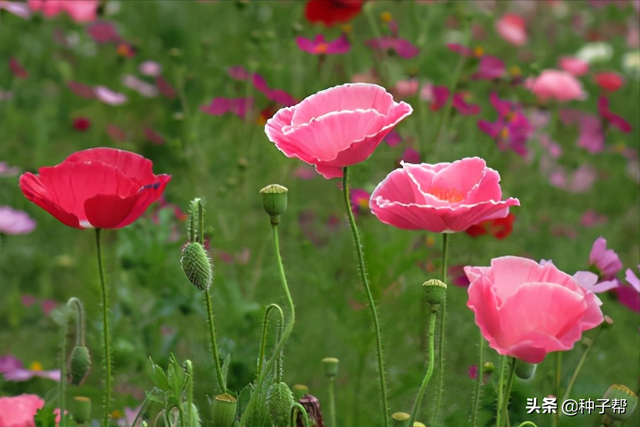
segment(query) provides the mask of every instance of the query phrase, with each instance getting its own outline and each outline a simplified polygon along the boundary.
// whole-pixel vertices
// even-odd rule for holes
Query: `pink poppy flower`
[[[613,279],[622,268],[622,264],[617,254],[611,249],[607,249],[606,245],[607,245],[606,239],[600,237],[594,241],[589,257],[590,267],[596,272],[601,280],[608,280]]]
[[[490,267],[465,267],[465,272],[471,283],[468,289],[469,299],[467,305],[475,314],[475,321],[490,346],[500,354],[515,357],[530,363],[541,363],[549,352],[570,350],[581,337],[583,331],[591,329],[602,323],[603,317],[597,297],[591,292],[584,289],[572,277],[556,268],[553,264],[541,265],[529,259],[511,256],[492,259]]]
[[[209,105],[201,106],[200,110],[208,114],[219,116],[223,115],[227,113],[231,113],[239,117],[244,119],[247,112],[252,110],[254,101],[252,97],[240,98],[228,98],[220,97],[212,100]]]
[[[589,67],[589,63],[578,58],[574,57],[562,57],[558,59],[558,64],[561,69],[577,77],[584,75],[588,72]]]
[[[52,17],[62,12],[65,12],[70,15],[73,20],[79,23],[90,22],[95,20],[97,15],[97,11],[99,4],[99,0],[28,0],[28,4],[32,11],[42,11],[43,14],[48,17]]]
[[[417,165],[402,163],[402,169],[393,170],[376,188],[372,194],[370,202],[371,210],[381,222],[403,229],[412,230],[426,230],[437,233],[446,232],[460,232],[485,220],[508,216],[510,206],[519,206],[519,200],[512,198],[501,200],[502,194],[499,183],[500,177],[497,171],[487,167],[484,160],[477,157],[461,159],[452,163],[424,164]]]
[[[542,72],[538,77],[528,79],[525,83],[525,87],[535,94],[541,101],[545,102],[550,100],[554,100],[558,102],[565,102],[575,100],[584,100],[587,96],[582,87],[581,83],[572,75],[564,71],[548,69]]]
[[[518,15],[509,13],[504,15],[499,19],[496,22],[495,26],[498,33],[504,40],[513,45],[519,47],[527,44],[528,38],[524,19]]]
[[[315,55],[338,54],[348,53],[350,46],[346,34],[342,34],[339,38],[330,42],[327,42],[323,34],[317,34],[313,40],[308,39],[300,36],[296,37],[296,42],[299,48],[303,51]]]
[[[283,108],[266,122],[265,131],[269,139],[288,157],[293,157],[315,166],[318,173],[328,179],[342,177],[342,168],[361,162],[367,159],[390,131],[395,126],[412,112],[412,107],[404,102],[394,103],[392,96],[379,86],[370,84],[356,83],[333,87],[319,92],[308,97],[295,106]]]
[[[375,50],[390,51],[394,52],[399,56],[405,59],[413,58],[419,54],[420,50],[408,40],[402,38],[383,36],[376,39],[372,39],[365,41],[365,45]]]
[[[0,233],[11,235],[29,234],[35,229],[36,223],[26,212],[20,211],[7,206],[0,206]]]
[[[30,394],[22,394],[22,395],[11,397],[0,397],[0,426],[5,427],[35,427],[35,423],[34,418],[37,411],[44,406],[45,402],[41,398],[36,395]]]

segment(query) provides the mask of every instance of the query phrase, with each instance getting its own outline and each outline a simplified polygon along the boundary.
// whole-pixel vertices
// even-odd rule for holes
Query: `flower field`
[[[91,426],[334,427],[516,427],[638,426],[637,395],[640,391],[640,5],[637,0],[390,1],[336,0],[281,1],[67,0],[0,0],[0,423],[0,427]]]

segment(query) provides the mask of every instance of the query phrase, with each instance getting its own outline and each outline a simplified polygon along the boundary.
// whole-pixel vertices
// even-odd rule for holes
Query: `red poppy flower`
[[[340,23],[348,22],[360,13],[365,0],[311,0],[307,2],[305,9],[305,15],[308,21],[312,23],[322,22],[327,27]]]
[[[40,168],[37,175],[27,172],[20,177],[19,186],[25,197],[48,212],[64,224],[76,228],[98,228],[115,229],[125,227],[133,222],[154,202],[160,198],[171,177],[167,175],[153,175],[151,161],[137,154],[112,148],[94,148],[74,153],[57,166]]]
[[[85,131],[89,129],[91,125],[91,122],[89,118],[82,116],[73,119],[73,128],[79,131]]]
[[[600,72],[594,76],[594,80],[597,85],[602,89],[611,93],[612,93],[618,90],[623,86],[624,82],[623,78],[618,74],[614,72]]]

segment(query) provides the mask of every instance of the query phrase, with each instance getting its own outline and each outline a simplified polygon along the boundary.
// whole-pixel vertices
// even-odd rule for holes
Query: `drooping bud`
[[[339,361],[337,358],[330,357],[322,358],[322,362],[324,366],[325,376],[326,374],[327,378],[331,379],[336,376],[338,371]]]
[[[84,382],[91,370],[91,360],[88,348],[84,346],[80,346],[76,345],[73,349],[70,356],[68,365],[69,371],[69,378],[70,384],[78,386]]]
[[[614,384],[606,392],[602,398],[606,400],[605,407],[605,418],[617,421],[624,421],[630,418],[637,405],[638,399],[636,394],[630,389],[624,385]]]
[[[208,291],[211,285],[213,273],[210,260],[202,244],[198,242],[189,242],[183,248],[181,260],[181,265],[184,273],[190,282],[201,290]]]
[[[275,427],[288,427],[291,410],[294,404],[293,396],[287,384],[283,382],[279,382],[271,385],[267,392],[266,405],[271,418],[272,426]]]
[[[260,190],[263,200],[264,209],[271,218],[271,223],[275,225],[279,223],[280,216],[286,211],[288,202],[288,195],[287,197],[288,190],[286,187],[276,184],[271,184]]]
[[[410,418],[410,414],[403,412],[396,412],[391,415],[391,418],[393,427],[406,427]]]
[[[92,402],[90,398],[82,396],[75,396],[69,403],[69,412],[73,417],[76,422],[80,424],[87,422],[91,419],[91,408]]]
[[[440,305],[445,300],[446,294],[447,285],[443,282],[439,280],[435,279],[431,279],[424,282],[422,286],[425,292],[425,296],[427,301],[430,305]]]
[[[237,403],[236,398],[228,393],[226,393],[215,396],[211,406],[212,426],[215,427],[231,427],[235,420]]]
[[[529,363],[519,359],[516,359],[515,364],[515,373],[518,378],[525,380],[530,380],[534,375],[538,364]]]
[[[324,426],[319,400],[315,396],[308,394],[299,399],[299,403],[304,407],[307,413],[310,423],[310,427],[320,427]],[[298,417],[296,427],[305,427],[304,421],[302,415],[298,413]]]

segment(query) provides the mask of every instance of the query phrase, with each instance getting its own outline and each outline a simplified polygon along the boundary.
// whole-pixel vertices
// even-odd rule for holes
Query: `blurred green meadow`
[[[393,147],[383,142],[367,161],[352,168],[352,187],[370,191],[396,166],[406,148],[415,149],[425,163],[447,162],[478,155],[500,174],[504,197],[519,197],[512,233],[504,239],[460,233],[450,236],[449,265],[489,265],[491,257],[514,255],[550,260],[569,275],[588,268],[591,245],[601,235],[619,256],[625,269],[636,271],[640,258],[640,192],[632,152],[636,169],[640,137],[640,84],[637,71],[622,69],[624,55],[639,48],[629,48],[625,30],[638,17],[632,6],[598,8],[581,1],[564,1],[562,14],[545,2],[528,2],[528,45],[518,48],[502,40],[493,28],[498,15],[523,7],[521,2],[499,1],[491,10],[470,2],[369,1],[347,27],[310,24],[304,17],[305,1],[109,1],[100,19],[114,24],[124,43],[97,43],[87,30],[90,25],[74,23],[65,13],[50,19],[36,13],[29,21],[0,9],[0,160],[25,172],[58,164],[74,151],[103,146],[133,151],[153,160],[154,173],[172,174],[164,199],[184,211],[195,196],[206,200],[206,225],[215,274],[212,291],[218,341],[223,358],[230,354],[229,389],[238,392],[254,379],[264,307],[270,303],[286,304],[280,286],[269,221],[257,191],[274,182],[289,188],[289,207],[279,226],[282,255],[298,318],[285,351],[284,382],[306,385],[326,409],[328,383],[320,360],[330,356],[341,360],[335,386],[339,426],[378,426],[379,394],[374,338],[338,181],[325,179],[311,170],[311,179],[302,179],[304,163],[286,157],[265,137],[263,109],[280,109],[248,82],[233,80],[227,69],[237,65],[264,76],[270,88],[282,89],[298,100],[325,88],[352,81],[354,75],[375,70],[385,87],[410,78],[467,91],[469,101],[482,107],[478,116],[466,116],[446,108],[435,111],[415,93],[405,98],[415,111],[396,128],[403,142]],[[106,231],[106,267],[111,290],[111,315],[115,373],[115,409],[138,407],[151,387],[149,358],[165,367],[172,352],[179,361],[190,359],[195,366],[195,393],[205,426],[209,420],[206,400],[214,380],[202,294],[188,282],[180,268],[181,247],[187,240],[185,220],[172,209],[155,206],[128,228]],[[73,392],[91,397],[98,417],[101,397],[100,296],[93,231],[68,228],[24,198],[18,187],[18,176],[0,176],[0,203],[26,212],[38,223],[33,233],[22,235],[0,235],[0,355],[13,355],[28,365],[36,361],[46,370],[59,368],[61,334],[54,310],[47,316],[38,304],[23,304],[25,295],[62,304],[75,295],[85,303],[93,370],[85,385]],[[478,130],[477,119],[496,120],[489,93],[556,114],[556,106],[541,106],[527,89],[509,83],[469,79],[478,64],[447,49],[445,42],[467,43],[501,59],[514,76],[532,77],[595,39],[609,44],[613,57],[590,66],[590,72],[613,71],[625,77],[623,88],[609,96],[610,109],[632,123],[631,133],[607,132],[604,151],[593,154],[576,145],[578,129],[553,120],[544,129],[564,151],[557,161],[569,171],[588,163],[597,172],[591,189],[578,194],[552,185],[542,166],[541,130],[530,137],[527,157],[499,149],[491,137]],[[392,412],[409,410],[424,374],[422,282],[439,276],[441,236],[399,230],[381,223],[365,208],[357,214],[368,270],[380,314]],[[612,328],[603,332],[589,355],[572,391],[572,398],[597,399],[615,382],[638,392],[640,385],[640,319],[610,292],[600,294],[603,312],[615,321]],[[477,359],[478,335],[464,287],[448,286],[444,425],[467,426],[474,382],[468,374]],[[526,398],[542,398],[554,393],[554,358],[548,355],[532,381],[515,383],[511,406],[513,426],[528,419],[542,426],[551,426],[550,414],[526,414]],[[140,75],[138,68],[143,61],[156,61],[176,96],[145,96],[122,85],[123,75]],[[389,12],[398,25],[399,34],[420,49],[420,55],[407,59],[366,47],[363,41],[381,36],[387,28],[380,14]],[[324,62],[297,47],[295,36],[336,38],[346,29],[352,47],[346,55],[327,55]],[[252,96],[256,105],[244,116],[207,114],[199,109],[218,97],[234,98]],[[69,89],[68,82],[107,87],[128,97],[123,105],[112,105],[80,97]],[[34,393],[43,397],[57,386],[52,380],[35,378],[25,382],[0,381],[0,396]],[[580,79],[590,98],[565,105],[594,114],[600,89],[589,75]],[[585,347],[581,342],[563,357],[562,383],[565,387]],[[560,417],[560,426],[599,426],[600,416]],[[484,423],[491,419],[495,397],[486,385]],[[587,227],[580,221],[588,210],[606,219]],[[22,78],[9,70],[10,59],[15,59],[28,75]],[[583,35],[571,29],[576,15],[586,22]],[[81,116],[90,120],[87,130],[77,130],[73,121]],[[485,346],[485,358],[498,365],[497,354]],[[640,409],[625,425],[638,425]],[[162,139],[152,142],[146,127]],[[583,341],[594,337],[595,330],[584,333]],[[467,39],[468,28],[480,29]]]

